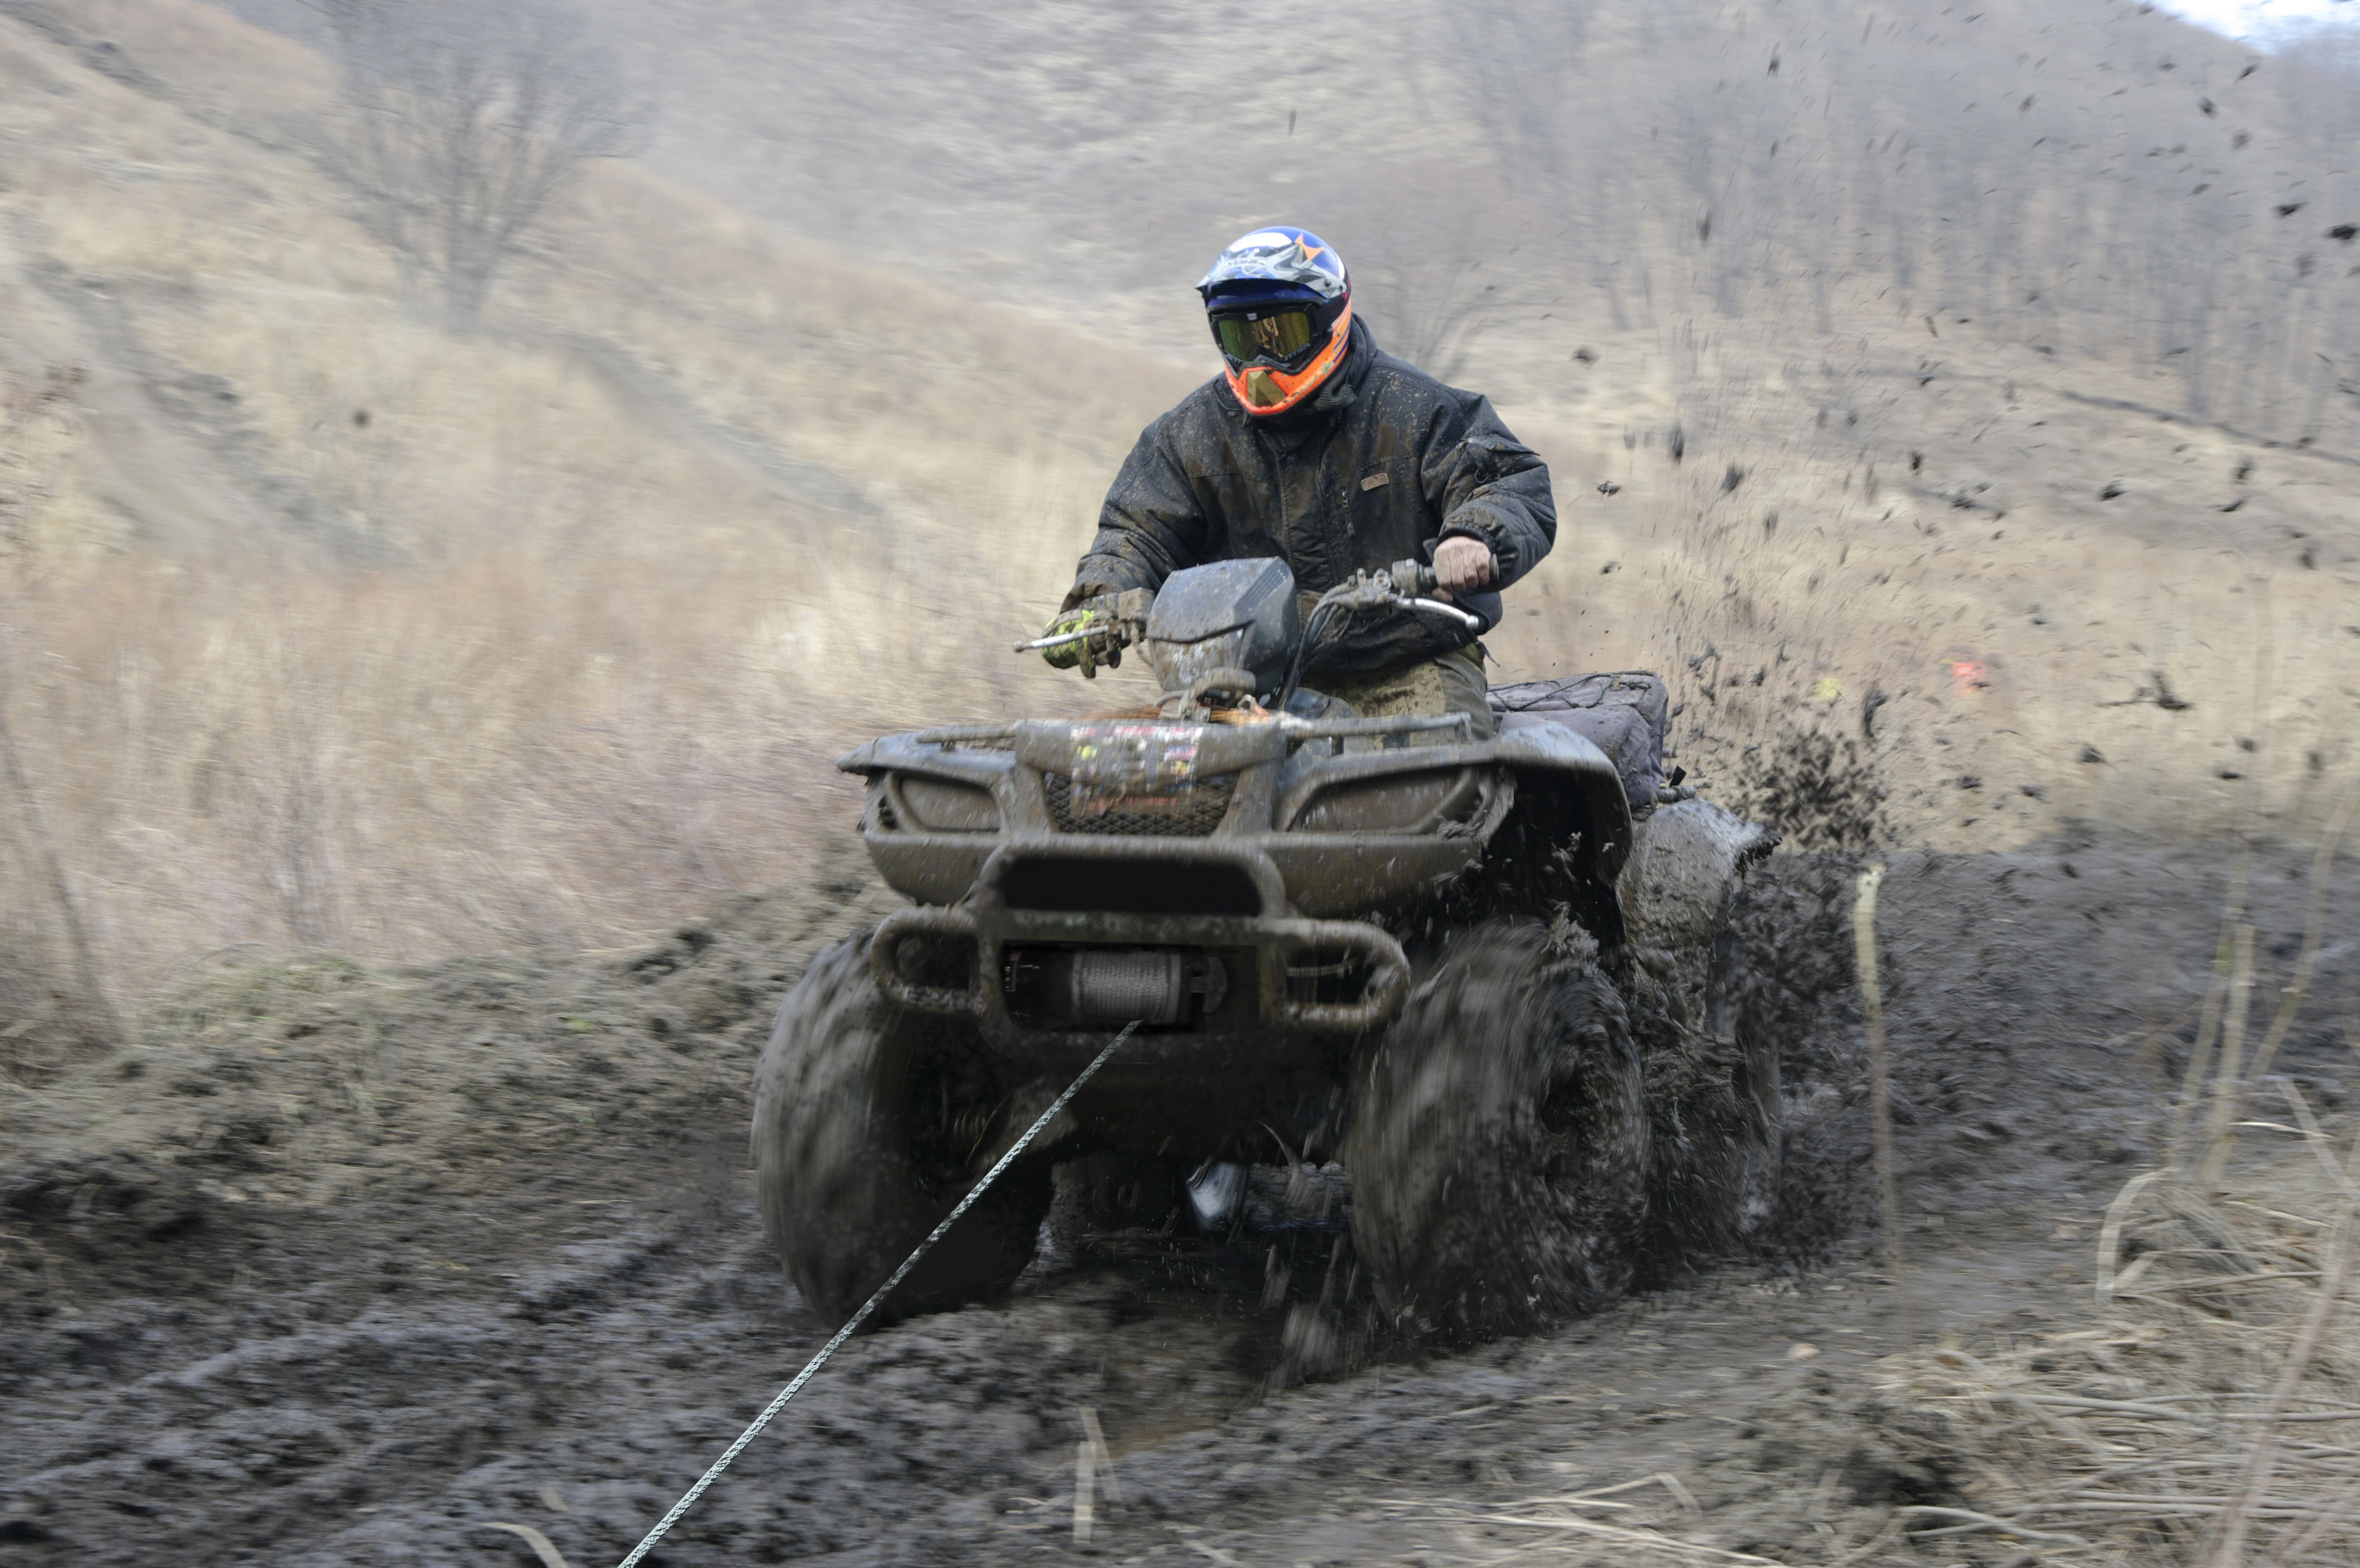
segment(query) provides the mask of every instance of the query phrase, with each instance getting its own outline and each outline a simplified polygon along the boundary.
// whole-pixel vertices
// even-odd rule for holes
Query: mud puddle
[[[1897,1501],[1954,1497],[1960,1486],[1877,1384],[1877,1357],[1963,1324],[2037,1327],[2083,1294],[2097,1211],[2150,1152],[2158,1092],[2178,1065],[2209,970],[2227,857],[2072,839],[2008,857],[1896,857],[1883,905],[1907,1234],[1901,1281],[1884,1280],[1874,1253],[1857,1020],[1839,1008],[1789,1065],[1796,1155],[1785,1252],[1677,1276],[1613,1310],[1533,1339],[1416,1359],[1406,1353],[1273,1393],[1291,1310],[1319,1285],[1328,1234],[1249,1233],[1215,1242],[1120,1236],[1047,1263],[1004,1305],[915,1321],[851,1344],[656,1554],[663,1563],[1016,1562],[1065,1555],[1204,1563],[1634,1560],[1613,1537],[1531,1526],[1532,1499],[1591,1496],[1595,1521],[1788,1563],[1987,1561],[1983,1546],[1875,1544]],[[502,1521],[541,1530],[576,1567],[617,1560],[820,1341],[761,1246],[744,1173],[745,1086],[768,1007],[821,942],[876,909],[858,878],[824,870],[816,889],[741,905],[655,951],[617,962],[475,963],[332,984],[284,978],[192,1010],[175,1041],[11,1100],[0,1235],[0,1392],[12,1441],[0,1463],[0,1539],[22,1563],[533,1562]],[[2344,1100],[2355,944],[2333,936],[2284,1066],[2331,1107]],[[2300,937],[2302,853],[2258,856],[2251,909],[2265,955]],[[1117,1457],[1093,1485],[1091,1541],[1075,1537],[1076,1451],[1093,1409]],[[1798,935],[1796,964],[1829,962],[1823,930]],[[2338,896],[2333,930],[2352,931],[2360,903]]]

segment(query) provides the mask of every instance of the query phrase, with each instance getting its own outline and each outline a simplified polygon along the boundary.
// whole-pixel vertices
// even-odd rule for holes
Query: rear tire
[[[1654,1151],[1658,1174],[1652,1217],[1655,1261],[1667,1270],[1699,1255],[1724,1254],[1763,1242],[1774,1227],[1784,1168],[1785,1124],[1777,1034],[1763,1003],[1760,959],[1732,916],[1723,917],[1708,958],[1697,1015],[1688,1023],[1644,1000],[1633,1007],[1655,1123]],[[1730,900],[1732,915],[1742,890]]]
[[[1628,1288],[1647,1213],[1651,1133],[1641,1068],[1621,998],[1587,959],[1566,954],[1537,922],[1491,922],[1458,933],[1358,1073],[1343,1159],[1353,1179],[1353,1240],[1382,1306],[1399,1329],[1465,1340],[1530,1331],[1562,1316],[1598,1310]]]
[[[982,1174],[969,1162],[994,1141],[1008,1100],[974,1029],[961,1021],[910,1012],[883,999],[870,975],[865,934],[825,951],[785,998],[758,1068],[752,1141],[759,1210],[787,1276],[814,1310],[833,1324],[846,1321]],[[878,1324],[1002,1295],[1029,1264],[1050,1199],[1050,1168],[1037,1157],[1012,1167],[952,1229],[870,1320]]]
[[[1737,1049],[1729,1081],[1739,1112],[1737,1146],[1732,1152],[1731,1221],[1735,1238],[1748,1242],[1765,1234],[1775,1213],[1785,1159],[1785,1114],[1778,1036],[1761,996],[1765,982],[1756,954],[1739,928],[1734,914],[1744,894],[1742,879],[1732,899],[1732,912],[1719,933],[1706,994],[1706,1027],[1714,1037],[1732,1041]]]

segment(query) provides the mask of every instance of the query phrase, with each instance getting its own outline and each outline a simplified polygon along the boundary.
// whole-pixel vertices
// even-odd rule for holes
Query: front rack
[[[1306,719],[1283,715],[1271,719],[1290,740],[1323,740],[1456,729],[1464,740],[1472,740],[1472,719],[1463,712],[1436,715],[1328,719]],[[944,726],[919,731],[912,739],[918,743],[950,748],[961,746],[1001,748],[1014,741],[1025,721]],[[1185,721],[1153,720],[1163,724]]]

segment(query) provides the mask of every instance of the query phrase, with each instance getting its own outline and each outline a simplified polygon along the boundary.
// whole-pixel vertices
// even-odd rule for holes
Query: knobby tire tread
[[[789,1278],[814,1310],[833,1325],[847,1320],[967,1190],[975,1149],[985,1145],[1006,1099],[969,1025],[900,1009],[881,996],[869,970],[869,938],[861,935],[824,951],[783,1000],[757,1070],[753,1146],[759,1202],[768,1234]],[[870,1319],[878,1327],[920,1312],[944,1310],[1002,1295],[1032,1260],[1051,1193],[1048,1167],[1029,1158],[1005,1174]]]
[[[1537,921],[1492,921],[1459,932],[1357,1072],[1345,1162],[1354,1177],[1354,1244],[1389,1317],[1404,1331],[1465,1340],[1532,1331],[1567,1315],[1598,1310],[1629,1288],[1648,1212],[1651,1130],[1642,1068],[1621,998],[1587,955],[1564,949]]]

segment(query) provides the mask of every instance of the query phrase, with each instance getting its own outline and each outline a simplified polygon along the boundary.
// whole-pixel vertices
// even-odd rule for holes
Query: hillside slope
[[[1002,6],[934,27],[925,9],[602,0],[603,25],[671,83],[661,137],[644,165],[604,165],[532,236],[473,338],[450,338],[419,308],[308,149],[334,79],[301,41],[190,0],[14,0],[0,11],[0,356],[31,414],[14,437],[5,703],[54,839],[126,984],[224,941],[325,943],[392,958],[489,946],[624,941],[721,892],[792,876],[814,825],[850,816],[829,758],[885,725],[1122,700],[1002,652],[1054,603],[1105,483],[1138,426],[1211,368],[1186,284],[1220,238],[1275,214],[1314,219],[1359,259],[1361,297],[1383,340],[1457,358],[1556,469],[1561,541],[1491,642],[1502,680],[1601,666],[1664,669],[1684,702],[1680,761],[1726,799],[1773,811],[1781,735],[1798,729],[1849,740],[1884,778],[1896,838],[1964,849],[2021,843],[2090,817],[2182,833],[2248,822],[2303,832],[2350,756],[2355,532],[2348,396],[2303,424],[2311,384],[2261,368],[2311,315],[2343,331],[2328,226],[2349,179],[2287,113],[2301,95],[2228,44],[2121,5],[1993,7],[1970,25],[1901,9],[1856,35],[1814,7],[1596,8],[1570,33],[1513,5],[1371,8],[1328,57],[1284,61],[1242,102],[1222,68],[1220,16]],[[2199,384],[2145,313],[2170,293],[2115,263],[2158,235],[2161,170],[2245,157],[2203,284],[2221,321],[2263,322],[2248,376]],[[1937,115],[1981,126],[1988,86],[2006,132],[1935,135]],[[1978,169],[2020,176],[2016,200],[1957,183]],[[1503,279],[1498,302],[1457,312],[1479,275]],[[1506,78],[1500,38],[1532,42]],[[2057,129],[2081,150],[2040,166]]]

